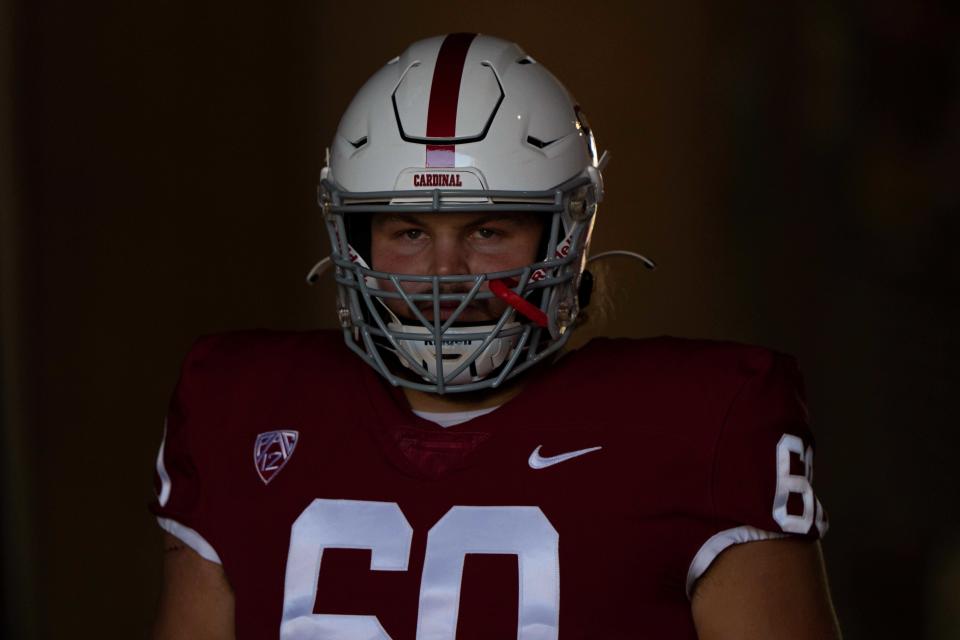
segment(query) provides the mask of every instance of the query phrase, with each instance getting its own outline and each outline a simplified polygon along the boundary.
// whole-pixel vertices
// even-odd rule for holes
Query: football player
[[[417,42],[373,75],[343,114],[321,176],[318,202],[330,236],[340,332],[245,332],[201,338],[191,350],[172,401],[157,464],[158,497],[152,508],[165,532],[165,575],[156,638],[409,639],[576,639],[585,638],[825,639],[839,637],[817,540],[827,531],[827,517],[812,488],[813,444],[794,360],[769,350],[727,343],[675,339],[599,340],[561,355],[589,295],[588,246],[603,190],[601,157],[581,109],[555,77],[516,45],[488,36],[458,33]]]

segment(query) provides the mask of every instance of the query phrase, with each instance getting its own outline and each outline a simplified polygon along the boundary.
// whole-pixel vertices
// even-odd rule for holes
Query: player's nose
[[[465,248],[456,236],[439,235],[434,241],[434,273],[438,275],[451,275],[468,274],[469,270]]]

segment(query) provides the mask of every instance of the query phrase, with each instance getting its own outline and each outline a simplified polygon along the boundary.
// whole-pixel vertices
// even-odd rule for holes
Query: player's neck
[[[510,384],[498,389],[444,395],[434,394],[403,387],[403,391],[411,408],[416,411],[439,412],[445,413],[476,410],[497,407],[505,403],[520,393],[523,387],[521,381],[515,381]]]

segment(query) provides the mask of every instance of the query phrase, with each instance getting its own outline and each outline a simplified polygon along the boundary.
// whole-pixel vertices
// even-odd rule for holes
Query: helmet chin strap
[[[443,332],[438,341],[434,341],[432,331],[418,322],[399,317],[381,298],[375,298],[388,318],[387,327],[392,330],[424,335],[422,339],[412,339],[394,338],[394,347],[383,346],[395,353],[403,366],[416,372],[416,367],[411,363],[417,363],[432,375],[443,377],[460,366],[461,361],[470,363],[447,384],[465,384],[482,379],[494,371],[508,359],[518,341],[516,336],[493,338],[481,351],[480,346],[483,341],[474,338],[464,339],[459,336],[474,335],[479,331],[492,330],[496,324],[469,326],[450,326]],[[443,349],[442,363],[437,362],[437,348]],[[517,327],[515,320],[506,323],[505,328]]]
[[[548,328],[548,319],[545,313],[533,304],[511,289],[517,286],[517,280],[513,278],[503,278],[489,280],[489,288],[492,293],[512,307],[522,315],[538,326],[544,328]]]

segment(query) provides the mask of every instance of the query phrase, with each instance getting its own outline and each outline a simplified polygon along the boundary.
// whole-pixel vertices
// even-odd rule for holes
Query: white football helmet
[[[513,43],[485,35],[457,33],[416,42],[374,74],[358,92],[341,119],[321,175],[318,197],[331,242],[338,292],[338,315],[347,345],[393,384],[439,393],[493,388],[550,356],[566,342],[579,310],[579,291],[598,202],[603,198],[603,183],[593,135],[576,102],[553,75]],[[511,271],[440,276],[377,272],[369,266],[369,214],[381,212],[488,212],[543,212],[548,220],[539,261]],[[498,296],[508,305],[499,318],[481,326],[456,320],[472,301]],[[400,299],[410,311],[400,318],[383,301]],[[450,317],[441,321],[439,302],[459,303]],[[420,309],[427,303],[433,304],[433,320],[428,320]]]

